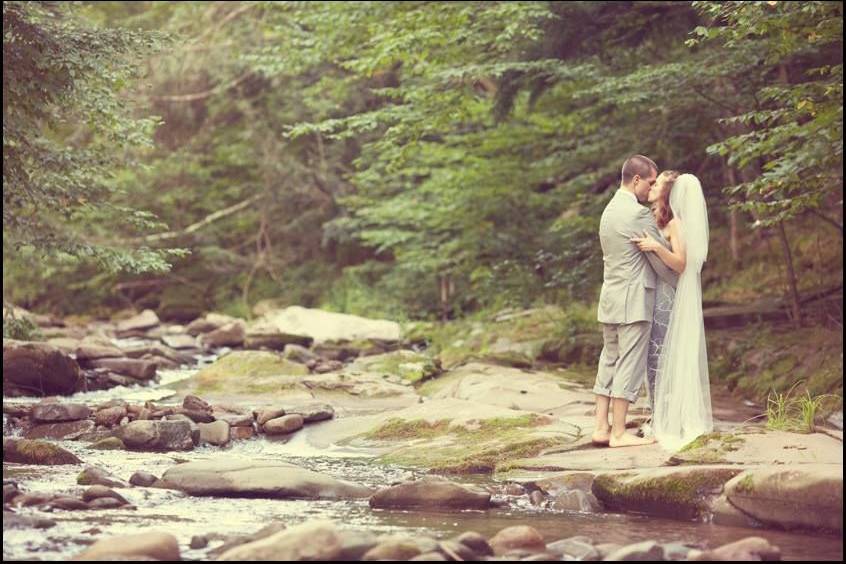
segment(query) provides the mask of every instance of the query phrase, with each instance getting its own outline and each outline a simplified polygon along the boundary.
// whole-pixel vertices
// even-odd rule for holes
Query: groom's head
[[[640,155],[634,155],[626,160],[622,168],[622,185],[632,191],[640,202],[646,202],[651,187],[656,183],[658,170],[657,166],[650,158]]]

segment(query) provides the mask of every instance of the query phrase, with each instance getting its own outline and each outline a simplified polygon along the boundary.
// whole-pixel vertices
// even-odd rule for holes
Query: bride
[[[699,179],[691,174],[681,174],[670,189],[669,202],[672,218],[667,225],[671,251],[645,233],[643,238],[632,238],[643,252],[654,252],[668,266],[680,274],[661,352],[657,362],[652,427],[655,439],[666,449],[675,451],[713,429],[706,347],[702,309],[701,270],[708,253],[709,229],[706,204]]]

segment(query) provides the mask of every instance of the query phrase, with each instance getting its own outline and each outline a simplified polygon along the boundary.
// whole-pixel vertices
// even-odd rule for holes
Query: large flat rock
[[[657,444],[634,447],[613,448],[605,447],[589,447],[589,435],[579,444],[585,448],[512,461],[510,468],[532,471],[559,471],[572,470],[599,471],[653,468],[663,466],[667,463],[670,455]]]
[[[162,477],[162,487],[180,490],[192,495],[204,496],[288,498],[315,499],[351,499],[368,497],[373,493],[369,488],[337,479],[290,464],[278,462],[238,461],[221,459],[180,464],[167,470]]]
[[[401,328],[397,322],[381,319],[371,319],[358,316],[296,306],[269,311],[251,325],[252,332],[273,330],[290,335],[301,335],[311,337],[315,342],[373,340],[395,342],[401,339]]]

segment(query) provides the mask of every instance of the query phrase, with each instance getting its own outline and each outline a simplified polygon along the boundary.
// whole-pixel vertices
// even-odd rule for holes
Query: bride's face
[[[662,195],[666,185],[666,178],[664,174],[660,174],[655,184],[651,188],[647,196],[648,203],[652,203],[658,200]]]

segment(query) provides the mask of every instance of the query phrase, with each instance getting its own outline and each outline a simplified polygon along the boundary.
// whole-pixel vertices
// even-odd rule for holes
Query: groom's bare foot
[[[619,447],[640,446],[652,444],[656,442],[654,438],[641,438],[625,432],[620,436],[611,435],[609,441],[609,446],[613,448]]]
[[[592,436],[592,444],[599,446],[608,446],[610,441],[611,433],[611,428],[609,427],[606,429],[599,429],[595,430]]]

